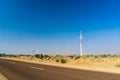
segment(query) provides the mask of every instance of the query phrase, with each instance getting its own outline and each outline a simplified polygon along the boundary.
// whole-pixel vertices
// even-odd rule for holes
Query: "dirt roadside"
[[[0,80],[8,80],[1,72],[0,74]]]

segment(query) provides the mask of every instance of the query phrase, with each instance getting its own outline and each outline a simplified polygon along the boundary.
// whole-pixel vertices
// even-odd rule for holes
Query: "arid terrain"
[[[97,71],[101,71],[115,73],[120,73],[120,56],[118,55],[90,55],[82,56],[82,57],[78,55],[71,55],[65,56],[59,55],[53,56],[47,55],[37,54],[33,56],[27,55],[11,55],[4,57],[0,57],[2,58],[16,60],[29,62],[41,64],[52,65],[56,66],[67,67],[81,69],[93,70]]]

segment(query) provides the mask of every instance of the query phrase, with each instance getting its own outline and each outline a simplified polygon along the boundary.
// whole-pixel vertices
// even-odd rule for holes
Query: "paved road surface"
[[[93,71],[86,70],[82,70],[74,69],[66,68],[51,66],[39,64],[30,63],[17,61],[2,59],[0,59],[0,72],[5,76],[9,79],[7,80],[120,80],[120,74],[116,74],[108,73]]]

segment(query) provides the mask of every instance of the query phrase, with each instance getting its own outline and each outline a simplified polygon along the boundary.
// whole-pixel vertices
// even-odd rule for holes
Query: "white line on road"
[[[15,64],[15,62],[11,62],[9,63]]]
[[[40,70],[44,71],[43,70],[45,69],[42,68],[30,66],[30,68]]]

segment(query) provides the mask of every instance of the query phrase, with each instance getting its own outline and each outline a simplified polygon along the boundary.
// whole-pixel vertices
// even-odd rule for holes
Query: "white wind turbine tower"
[[[79,37],[80,41],[80,56],[84,55],[82,53],[82,42],[83,36],[82,38],[82,33],[80,31],[80,39]]]

